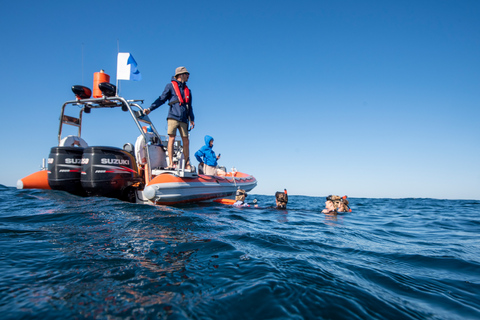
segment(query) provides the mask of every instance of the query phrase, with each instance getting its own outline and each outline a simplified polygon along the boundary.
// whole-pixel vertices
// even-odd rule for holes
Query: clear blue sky
[[[158,97],[178,66],[186,66],[191,74],[189,85],[193,93],[196,128],[191,133],[191,153],[202,147],[205,134],[215,137],[214,151],[222,154],[220,164],[254,175],[259,181],[254,193],[271,195],[286,187],[290,194],[316,196],[346,194],[352,197],[425,197],[455,199],[480,199],[480,1],[429,0],[383,1],[177,1],[19,1],[6,3],[0,14],[0,29],[2,34],[0,146],[2,150],[0,184],[15,186],[18,179],[38,170],[42,158],[47,158],[51,147],[57,144],[58,120],[62,103],[74,98],[70,85],[81,84],[92,87],[93,73],[105,69],[115,83],[117,42],[121,52],[132,53],[144,78],[141,82],[121,81],[121,94],[128,99],[144,99],[146,108]],[[121,146],[127,142],[134,143],[139,133],[128,114],[116,109],[94,112],[85,117],[82,137],[91,145]],[[160,132],[166,133],[166,105],[150,114]]]

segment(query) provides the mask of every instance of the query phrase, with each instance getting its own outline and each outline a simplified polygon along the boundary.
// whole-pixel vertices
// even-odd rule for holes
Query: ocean
[[[236,208],[212,202],[173,207],[138,205],[105,198],[82,198],[59,191],[41,190],[20,190],[0,185],[0,318],[8,319],[480,319],[480,200],[394,199],[349,198],[352,212],[333,216],[322,215],[325,197],[289,196],[288,210],[273,209],[275,196],[249,195],[246,201],[258,200],[259,208]]]

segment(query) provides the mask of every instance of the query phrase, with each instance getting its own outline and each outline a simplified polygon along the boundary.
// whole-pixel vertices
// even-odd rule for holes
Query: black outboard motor
[[[82,163],[81,185],[89,196],[101,196],[115,198],[131,202],[135,202],[135,190],[132,186],[142,180],[137,171],[137,167],[134,156],[128,152],[119,148],[96,146],[84,148]]]
[[[86,195],[81,185],[81,175],[82,163],[81,165],[83,150],[85,149],[78,147],[69,147],[63,146],[61,147],[52,147],[48,160],[48,183],[52,189],[65,191],[77,195]]]

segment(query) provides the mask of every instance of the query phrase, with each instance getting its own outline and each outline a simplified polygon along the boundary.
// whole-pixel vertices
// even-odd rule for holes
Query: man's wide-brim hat
[[[189,74],[189,73],[186,68],[187,67],[182,66],[177,68],[176,67],[175,73],[175,77],[181,74]]]

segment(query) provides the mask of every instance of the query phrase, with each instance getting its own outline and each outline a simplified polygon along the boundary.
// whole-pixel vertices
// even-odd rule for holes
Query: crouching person
[[[204,137],[205,145],[200,148],[195,154],[197,161],[199,161],[199,173],[202,173],[206,175],[216,176],[224,176],[226,172],[218,168],[218,163],[217,161],[220,157],[220,153],[217,157],[213,149],[213,143],[214,139],[211,136],[207,135]]]

